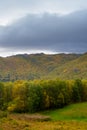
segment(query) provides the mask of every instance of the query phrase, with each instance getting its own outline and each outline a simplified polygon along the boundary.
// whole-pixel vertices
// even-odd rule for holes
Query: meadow
[[[69,121],[73,120],[78,121],[87,121],[87,102],[83,103],[80,103],[72,104],[63,108],[54,110],[49,110],[42,113],[48,116],[51,116],[52,121],[56,121],[61,120],[62,121],[66,120]]]
[[[0,130],[87,130],[87,109],[86,111],[87,106],[87,102],[83,103],[79,103],[73,104],[63,108],[59,109],[46,111],[32,114],[25,113],[24,115],[24,113],[20,114],[16,113],[7,113],[7,116],[3,111],[3,115],[4,116],[0,117]],[[49,118],[47,119],[49,120],[45,120],[45,117],[51,117]]]

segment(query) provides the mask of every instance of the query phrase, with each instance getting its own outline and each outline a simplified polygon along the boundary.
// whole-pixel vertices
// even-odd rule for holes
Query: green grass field
[[[7,114],[2,112],[0,114],[1,115],[0,120],[0,130],[87,130],[87,103],[80,103],[76,104],[73,104],[65,107],[65,108],[54,110],[46,111],[38,113],[32,114],[9,114],[5,115]],[[50,120],[46,121],[45,122],[44,117],[48,117],[47,116],[51,118],[51,122]],[[41,118],[41,120],[37,120],[39,119]]]
[[[61,109],[53,110],[42,112],[42,113],[46,115],[51,116],[51,117],[53,121],[64,120],[70,120],[83,121],[87,121],[87,103],[80,103],[76,104],[73,104],[65,107]]]

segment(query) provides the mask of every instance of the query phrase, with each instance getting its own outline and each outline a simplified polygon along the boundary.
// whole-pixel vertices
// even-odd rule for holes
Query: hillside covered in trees
[[[42,54],[29,54],[31,55],[26,54],[18,55],[7,57],[0,57],[0,81],[13,81],[22,79],[23,80],[43,79],[52,79],[54,78],[69,79],[83,78],[86,79],[87,77],[87,53],[83,54],[55,54],[51,55],[40,53]]]

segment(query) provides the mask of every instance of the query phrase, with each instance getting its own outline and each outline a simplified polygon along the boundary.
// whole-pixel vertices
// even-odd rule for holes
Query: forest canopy
[[[42,80],[26,81],[18,80],[20,81],[10,82],[1,82],[0,85],[0,109],[3,110],[7,110],[10,112],[35,112],[50,109],[61,108],[69,104],[79,102],[87,101],[87,80],[82,80],[78,79],[74,80],[62,80],[56,79],[54,80]]]

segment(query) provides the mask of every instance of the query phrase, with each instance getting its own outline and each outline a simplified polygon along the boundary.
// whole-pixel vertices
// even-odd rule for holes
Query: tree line
[[[35,112],[50,109],[61,108],[69,104],[78,102],[82,102],[87,101],[87,80],[82,80],[78,79],[74,80],[64,80],[57,79],[53,80],[41,80],[27,81],[23,81],[7,82],[0,82],[0,109],[3,110],[7,110],[10,112]]]

